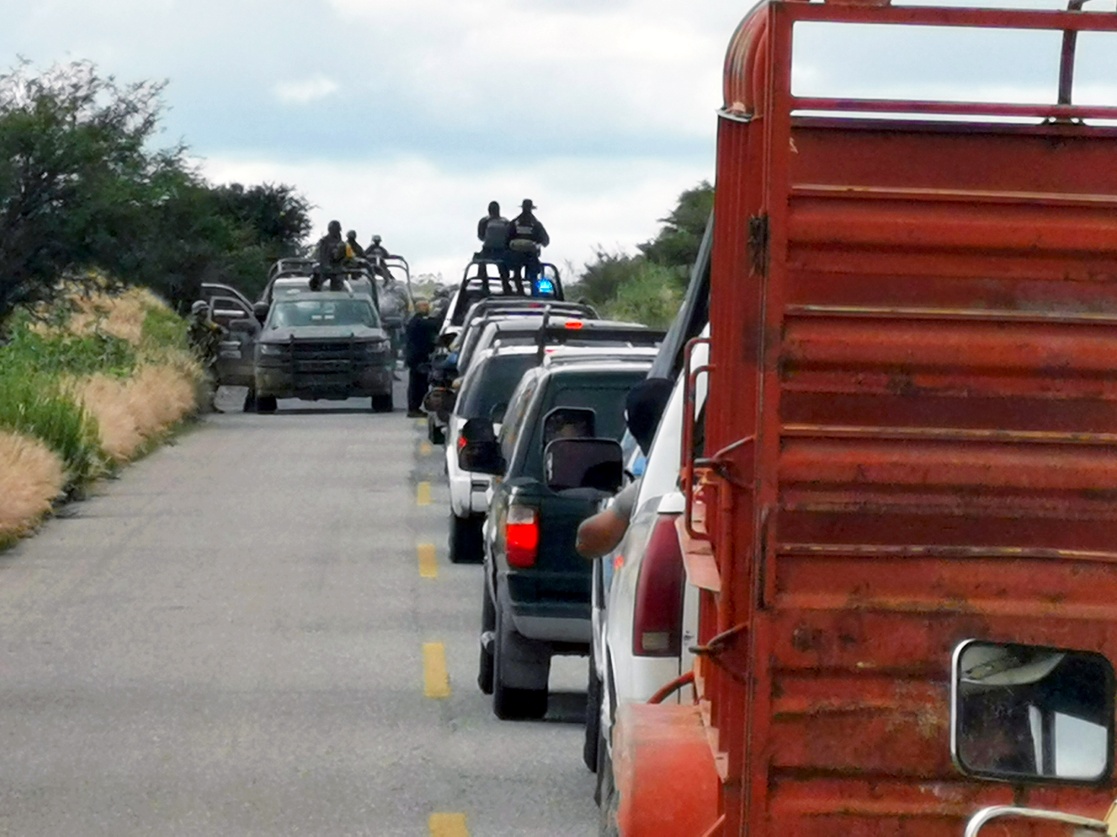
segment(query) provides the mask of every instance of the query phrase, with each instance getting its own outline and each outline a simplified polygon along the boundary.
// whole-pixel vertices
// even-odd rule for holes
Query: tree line
[[[156,149],[152,143],[164,110],[162,82],[121,83],[100,73],[91,62],[75,61],[37,73],[25,62],[0,77],[0,324],[16,307],[54,301],[62,291],[62,280],[110,282],[148,286],[181,310],[197,297],[202,281],[225,281],[251,293],[261,289],[268,265],[279,257],[297,253],[311,228],[308,202],[290,185],[212,185],[189,163],[185,144]]]
[[[681,193],[673,210],[658,221],[663,225],[655,238],[637,245],[637,253],[611,252],[597,247],[594,261],[586,264],[577,282],[567,293],[572,298],[583,298],[598,307],[608,316],[663,327],[669,325],[679,308],[690,277],[690,272],[698,254],[708,218],[712,210],[714,189],[709,182],[704,181]]]

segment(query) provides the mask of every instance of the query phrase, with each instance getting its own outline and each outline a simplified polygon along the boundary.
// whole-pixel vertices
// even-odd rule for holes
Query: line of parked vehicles
[[[687,603],[692,628],[684,629],[684,570],[674,523],[682,509],[677,482],[684,405],[682,387],[675,387],[651,450],[646,456],[626,428],[624,406],[629,391],[650,377],[679,377],[686,342],[701,333],[708,317],[708,239],[676,322],[668,332],[601,318],[591,306],[565,300],[558,271],[547,265],[552,293],[544,297],[511,293],[485,281],[483,264],[471,263],[452,301],[440,334],[431,390],[425,401],[430,442],[443,445],[449,490],[449,558],[456,563],[482,563],[477,686],[492,697],[493,712],[501,719],[540,719],[547,711],[549,666],[554,655],[571,654],[588,656],[584,761],[598,776],[595,798],[607,799],[611,790],[610,730],[619,701],[644,701],[691,666],[685,647],[693,640],[694,602]],[[590,562],[575,551],[577,527],[628,481],[638,478],[641,486],[628,535],[614,554]]]

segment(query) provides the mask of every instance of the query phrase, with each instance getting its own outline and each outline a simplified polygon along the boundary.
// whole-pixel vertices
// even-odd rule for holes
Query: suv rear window
[[[638,366],[632,369],[603,371],[573,375],[558,375],[551,381],[550,390],[543,399],[539,410],[535,415],[529,438],[524,440],[526,447],[516,452],[516,458],[522,460],[522,465],[516,468],[516,475],[543,479],[542,420],[554,407],[583,407],[595,410],[595,432],[598,437],[620,440],[626,430],[623,416],[625,399],[629,390],[646,376],[648,367]]]
[[[463,419],[478,418],[488,418],[493,407],[501,403],[508,403],[514,390],[525,372],[539,364],[535,354],[518,354],[516,355],[495,355],[485,359],[469,378],[467,386],[458,402],[456,411]]]

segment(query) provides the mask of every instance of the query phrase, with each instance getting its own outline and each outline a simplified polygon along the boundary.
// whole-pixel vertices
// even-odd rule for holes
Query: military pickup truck
[[[272,304],[256,303],[256,320],[240,320],[230,323],[230,339],[222,343],[217,375],[221,384],[247,386],[249,390],[245,408],[267,413],[276,411],[278,398],[343,400],[354,397],[370,397],[373,412],[390,412],[393,408],[393,366],[390,342],[370,296],[340,291],[306,291],[278,296]]]

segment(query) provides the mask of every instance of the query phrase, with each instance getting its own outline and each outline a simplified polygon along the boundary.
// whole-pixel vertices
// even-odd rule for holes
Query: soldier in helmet
[[[198,300],[192,303],[187,335],[190,347],[202,368],[205,378],[205,402],[203,406],[212,411],[221,412],[214,406],[214,398],[218,382],[216,376],[216,365],[221,342],[227,333],[226,329],[210,319],[210,305],[204,300]]]
[[[340,221],[331,220],[328,225],[328,233],[319,240],[316,249],[316,257],[318,264],[317,273],[311,280],[311,288],[316,291],[321,287],[322,281],[328,277],[331,287],[336,289],[341,287],[340,274],[341,264],[346,257],[346,247],[345,242],[342,238]]]
[[[356,258],[358,259],[365,258],[365,249],[357,242],[357,234],[355,230],[349,230],[346,236],[346,256],[351,259]]]

